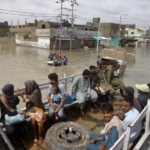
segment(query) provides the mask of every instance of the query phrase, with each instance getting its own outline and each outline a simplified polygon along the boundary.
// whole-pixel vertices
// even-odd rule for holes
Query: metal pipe
[[[100,20],[99,20],[98,33],[97,46],[97,51],[98,53],[99,45],[99,38],[100,26]]]
[[[1,126],[0,127],[0,133],[7,146],[8,146],[9,150],[15,150],[13,146],[8,138],[3,130]],[[2,146],[1,142],[0,145],[1,146]]]
[[[70,51],[72,48],[72,40],[73,28],[73,15],[74,7],[74,3],[73,1],[71,5],[72,7],[72,15],[71,24],[72,22],[71,29],[71,33],[70,46]]]
[[[61,0],[61,10],[60,23],[60,27],[59,40],[59,52],[61,49],[61,41],[62,29],[62,10],[63,4],[63,0]]]
[[[120,34],[121,24],[121,20],[122,16],[120,16],[119,26],[118,37],[118,47],[120,43]]]
[[[66,81],[68,80],[65,80],[65,89],[67,93],[67,82]],[[64,74],[64,78],[67,78],[67,76],[65,72]]]

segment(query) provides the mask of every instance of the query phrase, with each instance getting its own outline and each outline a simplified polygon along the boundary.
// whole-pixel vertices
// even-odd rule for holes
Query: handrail
[[[133,132],[135,128],[139,125],[139,122],[140,124],[145,117],[146,117],[146,113],[148,109],[148,106],[146,106],[143,110],[135,121],[130,125],[131,129],[131,134]]]
[[[141,139],[135,147],[135,148],[133,149],[138,150],[139,147],[141,147],[141,144],[144,143],[145,140],[148,135],[150,135],[150,98],[147,103],[147,105],[143,110],[135,121],[129,126],[128,127],[127,129],[122,136],[121,136],[110,150],[120,150],[120,148],[121,150],[120,145],[122,145],[122,150],[128,150],[129,148],[129,143],[130,137],[132,133],[139,124],[140,126],[140,124],[145,117],[146,117],[146,120],[145,133]]]
[[[117,141],[113,146],[113,147],[110,148],[110,150],[121,150],[122,149],[124,140],[126,135],[125,136],[125,132]]]
[[[80,75],[82,74],[76,74],[78,75],[73,75],[63,78],[59,79],[58,81],[61,83],[68,83],[73,81],[75,77],[79,76]],[[49,85],[49,82],[43,82],[45,83],[38,84],[40,89],[43,90],[47,89]],[[20,91],[24,91],[25,89],[26,88],[21,88]],[[2,96],[2,93],[0,93],[0,96]],[[13,93],[16,95],[17,95],[17,93]]]
[[[145,145],[150,142],[147,140],[150,135],[150,98],[147,103],[147,108],[146,117],[145,132],[144,134],[134,148],[134,150],[144,149],[142,148],[147,146]]]
[[[9,149],[10,150],[15,150],[13,146],[5,133],[1,127],[0,125],[0,133],[2,137],[7,145]],[[1,144],[0,142],[1,146],[3,145]]]

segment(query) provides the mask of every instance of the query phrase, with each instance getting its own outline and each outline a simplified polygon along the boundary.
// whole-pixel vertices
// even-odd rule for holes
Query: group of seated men
[[[107,150],[112,147],[122,134],[122,133],[126,131],[127,127],[133,123],[147,104],[147,101],[150,97],[150,89],[149,91],[150,84],[140,84],[142,85],[136,84],[135,87],[138,92],[139,95],[136,99],[134,96],[134,88],[129,86],[125,87],[123,83],[119,78],[114,76],[114,70],[116,63],[117,62],[112,62],[109,64],[104,66],[98,60],[97,65],[97,67],[93,66],[89,66],[89,70],[87,69],[84,70],[81,76],[76,77],[72,84],[71,89],[71,94],[75,95],[76,99],[78,102],[80,107],[81,113],[82,114],[84,114],[84,107],[86,103],[90,109],[91,103],[95,103],[99,100],[102,99],[98,97],[99,93],[101,95],[106,94],[110,96],[110,99],[114,96],[115,90],[120,89],[121,94],[122,98],[122,107],[119,111],[114,111],[113,105],[109,102],[108,102],[101,106],[101,110],[105,121],[106,121],[106,124],[104,128],[100,133],[101,134],[91,134],[90,137],[90,142],[87,146],[87,150]],[[133,142],[139,135],[141,131],[142,127],[142,121],[137,127],[130,137],[130,142]]]
[[[135,86],[138,91],[139,96],[136,98],[134,98],[134,91],[133,87],[127,86],[129,87],[125,87],[125,86],[121,89],[123,90],[122,101],[122,107],[118,111],[114,111],[113,107],[111,103],[107,103],[103,104],[101,109],[104,119],[106,122],[104,129],[99,133],[101,134],[91,134],[90,137],[90,141],[88,145],[87,146],[86,150],[109,150],[115,143],[123,133],[124,132],[126,131],[127,127],[133,123],[138,117],[140,113],[145,107],[147,104],[147,102],[150,97],[150,84],[142,84],[140,85],[136,84]],[[141,131],[144,119],[143,121],[139,123],[135,130],[131,133],[129,142],[133,142],[139,135]]]
[[[106,95],[109,97],[107,98],[112,98],[114,96],[115,92],[115,90],[120,89],[124,86],[123,82],[118,77],[114,76],[114,70],[116,62],[112,62],[112,61],[106,65],[102,65],[102,64],[99,60],[96,67],[92,65],[89,68],[89,70],[87,69],[84,70],[81,76],[76,77],[72,84],[71,89],[71,94],[75,96],[79,104],[81,112],[81,114],[84,114],[84,110],[83,110],[86,103],[91,110],[91,103],[97,104],[96,103],[98,100],[100,95]]]

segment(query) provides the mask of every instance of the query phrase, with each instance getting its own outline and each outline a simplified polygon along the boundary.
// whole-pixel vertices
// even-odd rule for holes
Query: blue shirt
[[[131,109],[131,110],[126,113],[125,112],[125,117],[123,121],[121,121],[122,127],[125,132],[127,128],[129,125],[130,125],[138,118],[139,114],[138,110],[134,108]],[[133,141],[139,134],[141,130],[142,125],[142,121],[132,133],[130,137],[130,142],[132,138]]]
[[[55,96],[52,92],[51,96],[51,100],[52,98],[53,102],[60,102],[62,97],[63,96],[59,93],[56,95]]]
[[[115,143],[118,139],[118,135],[119,135],[116,127],[114,126],[113,126],[110,131],[109,134],[108,138],[106,140],[105,135],[106,134],[99,135],[101,134],[91,134],[89,140],[92,140],[99,137],[103,138],[102,139],[102,140],[95,142],[97,143],[92,144],[88,144],[86,148],[86,150],[98,150],[98,146],[101,145],[102,145],[110,149]]]

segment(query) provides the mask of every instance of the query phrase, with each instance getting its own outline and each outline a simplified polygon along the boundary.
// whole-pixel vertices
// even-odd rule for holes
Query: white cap
[[[149,87],[145,84],[140,84],[142,85],[136,84],[135,87],[139,90],[143,92],[148,93],[149,91]]]

